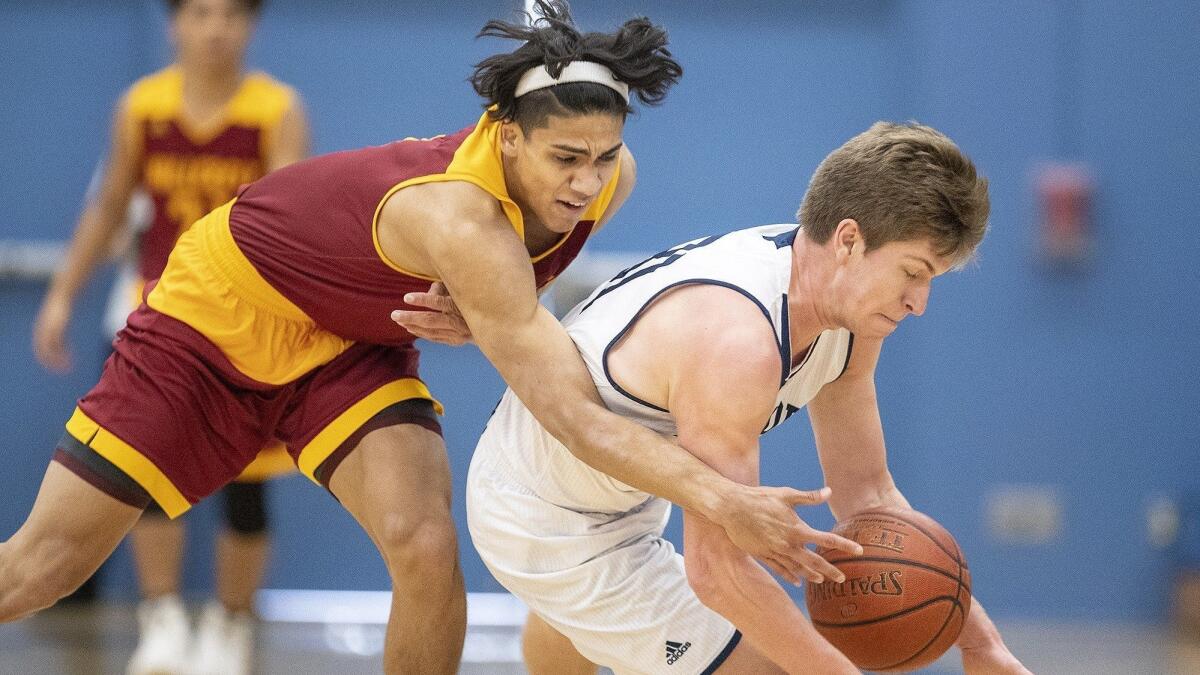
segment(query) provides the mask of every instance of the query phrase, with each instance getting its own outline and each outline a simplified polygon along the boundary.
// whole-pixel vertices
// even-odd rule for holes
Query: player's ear
[[[847,218],[839,222],[833,236],[835,244],[835,254],[839,262],[848,259],[857,249],[860,253],[865,252],[865,242],[858,224],[856,220]]]
[[[507,156],[511,156],[515,155],[524,135],[522,130],[517,122],[511,121],[506,121],[501,123],[500,130],[502,153]]]

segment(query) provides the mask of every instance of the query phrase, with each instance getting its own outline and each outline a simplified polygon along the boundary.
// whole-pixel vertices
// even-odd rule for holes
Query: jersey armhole
[[[378,232],[380,215],[385,204],[398,191],[411,186],[437,182],[467,182],[483,190],[500,204],[506,218],[523,241],[523,222],[520,218],[519,208],[513,203],[496,197],[482,180],[470,174],[452,173],[442,173],[415,177],[401,182],[391,187],[378,202],[372,217],[371,228],[372,243],[379,259],[390,268],[403,274],[432,282],[440,279],[408,270],[388,258],[381,246]],[[514,210],[516,215],[514,221]],[[569,234],[562,241],[566,240]]]
[[[659,290],[645,302],[631,317],[624,327],[614,335],[601,354],[601,365],[607,382],[618,392],[630,400],[654,410],[666,413],[671,411],[636,397],[618,384],[615,380],[609,368],[609,354],[641,318],[647,309],[667,293],[681,287],[691,285],[714,285],[734,290],[750,300],[759,308],[767,322],[773,336],[775,335],[774,325],[771,321],[770,314],[766,307],[747,290],[726,281],[706,278],[693,278],[677,281]],[[781,349],[781,369],[786,375],[789,364],[784,352]]]

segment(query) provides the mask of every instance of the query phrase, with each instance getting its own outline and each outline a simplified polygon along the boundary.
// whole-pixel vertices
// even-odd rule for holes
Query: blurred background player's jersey
[[[184,114],[183,83],[181,71],[173,65],[139,80],[131,88],[127,97],[129,122],[141,148],[140,183],[153,201],[153,220],[140,238],[138,273],[144,281],[159,277],[179,235],[198,219],[235,196],[239,187],[263,177],[281,120],[297,99],[291,88],[260,72],[247,73],[235,94],[211,120],[191,120]]]

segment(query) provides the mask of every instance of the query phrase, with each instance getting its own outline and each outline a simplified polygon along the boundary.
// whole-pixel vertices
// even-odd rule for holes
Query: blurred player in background
[[[258,0],[173,0],[168,2],[175,63],[138,81],[123,95],[115,114],[111,146],[100,189],[83,214],[64,261],[51,284],[34,327],[34,350],[41,364],[60,373],[72,367],[65,337],[75,298],[120,233],[134,192],[147,195],[152,203],[150,222],[133,237],[135,272],[119,276],[113,313],[123,318],[141,302],[144,283],[160,276],[178,236],[201,216],[235,196],[238,187],[307,155],[308,127],[297,93],[263,73],[244,71],[244,56],[262,3]],[[252,648],[252,600],[267,563],[269,540],[264,481],[294,468],[281,444],[265,449],[236,481],[223,488],[224,522],[215,542],[217,600],[205,606],[194,638],[179,594],[184,538],[183,521],[171,521],[153,501],[132,531],[133,552],[144,600],[138,610],[140,641],[127,669],[130,674],[182,672],[190,662],[194,673],[248,673]]]

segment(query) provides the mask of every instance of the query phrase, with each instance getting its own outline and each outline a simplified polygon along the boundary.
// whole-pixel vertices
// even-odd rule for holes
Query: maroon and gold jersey
[[[247,187],[237,198],[230,215],[230,229],[239,249],[264,279],[322,327],[349,340],[385,343],[405,343],[412,338],[388,318],[406,292],[427,290],[432,279],[405,270],[389,261],[379,248],[376,229],[378,212],[387,197],[406,186],[437,181],[463,180],[478,185],[500,201],[517,234],[524,234],[522,214],[505,189],[498,144],[498,126],[485,115],[478,125],[447,136],[424,139],[406,139],[381,146],[327,155],[285,168]],[[553,248],[532,260],[538,288],[547,285],[575,258],[611,198],[615,176],[578,225]]]
[[[138,270],[143,280],[159,277],[181,232],[214,208],[233,198],[239,187],[265,175],[267,160],[279,123],[296,98],[293,90],[262,73],[248,73],[218,117],[198,128],[183,115],[183,78],[179,67],[171,66],[138,81],[130,89],[126,100],[129,122],[141,148],[140,181],[154,203],[154,220],[141,239]]]
[[[408,186],[433,182],[464,181],[477,185],[497,199],[518,236],[524,236],[523,214],[506,192],[499,143],[499,125],[485,114],[476,126],[448,136],[425,139],[407,139],[380,146],[322,156],[285,167],[244,188],[236,199],[218,208],[186,232],[177,245],[160,280],[147,297],[149,307],[188,324],[218,346],[238,371],[262,383],[287,383],[328,362],[357,342],[381,345],[406,345],[416,338],[390,320],[390,311],[403,307],[404,293],[427,290],[434,279],[403,269],[385,257],[377,242],[378,213],[389,196]],[[551,282],[575,257],[611,201],[620,175],[616,171],[575,227],[547,251],[530,259],[539,288]]]

